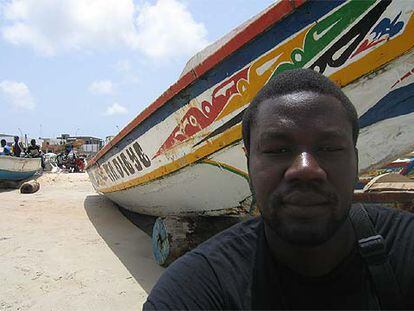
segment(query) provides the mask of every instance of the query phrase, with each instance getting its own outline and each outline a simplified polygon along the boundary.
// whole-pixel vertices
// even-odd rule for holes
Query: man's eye
[[[287,148],[283,147],[281,148],[274,148],[266,149],[265,148],[264,153],[271,154],[285,154],[289,152],[290,152],[290,148]]]
[[[326,152],[333,152],[342,151],[343,149],[342,147],[336,146],[323,146],[319,148],[319,151]]]

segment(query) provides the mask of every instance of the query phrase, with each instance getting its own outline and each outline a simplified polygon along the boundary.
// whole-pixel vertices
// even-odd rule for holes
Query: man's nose
[[[303,152],[298,154],[290,166],[286,171],[284,176],[286,180],[292,181],[296,180],[307,181],[313,181],[311,180],[317,181],[326,180],[327,176],[325,171],[321,168],[318,162],[311,153],[307,152]]]

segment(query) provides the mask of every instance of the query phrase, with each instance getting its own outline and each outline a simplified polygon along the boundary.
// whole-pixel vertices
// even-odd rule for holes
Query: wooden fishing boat
[[[241,120],[244,111],[252,99],[271,77],[283,71],[298,68],[311,68],[327,76],[338,84],[356,106],[360,119],[361,132],[358,145],[361,172],[386,162],[400,154],[413,150],[414,124],[414,1],[313,1],[291,0],[276,3],[191,59],[178,81],[134,119],[90,161],[87,171],[96,190],[126,209],[155,216],[228,215],[239,215],[250,212],[251,203],[247,169],[241,138]]]
[[[405,176],[414,180],[414,151],[409,153],[395,159],[395,160],[385,164],[378,168],[373,169],[365,172],[359,176],[359,181],[355,189],[362,189],[373,179],[379,176],[384,174],[391,173],[397,174]]]
[[[7,156],[0,156],[0,181],[19,181],[27,179],[33,176],[36,172],[40,170],[41,166],[41,158],[22,158]]]

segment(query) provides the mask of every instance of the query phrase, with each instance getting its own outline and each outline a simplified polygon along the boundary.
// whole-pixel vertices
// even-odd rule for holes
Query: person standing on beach
[[[14,156],[16,157],[20,157],[22,151],[22,147],[21,147],[19,142],[19,138],[20,137],[16,136],[14,138],[14,143],[12,147],[12,151]]]

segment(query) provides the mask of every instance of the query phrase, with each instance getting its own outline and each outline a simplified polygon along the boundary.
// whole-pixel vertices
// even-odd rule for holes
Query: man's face
[[[36,145],[36,141],[35,140],[31,140],[31,145],[34,147]]]
[[[1,145],[3,148],[6,144],[6,141],[4,140],[1,141]]]
[[[251,127],[249,159],[249,172],[258,205],[265,223],[282,239],[292,244],[307,246],[316,246],[326,241],[336,232],[346,219],[351,204],[353,191],[357,176],[357,152],[353,144],[351,124],[341,103],[332,96],[303,91],[266,100],[259,106],[254,123]]]

